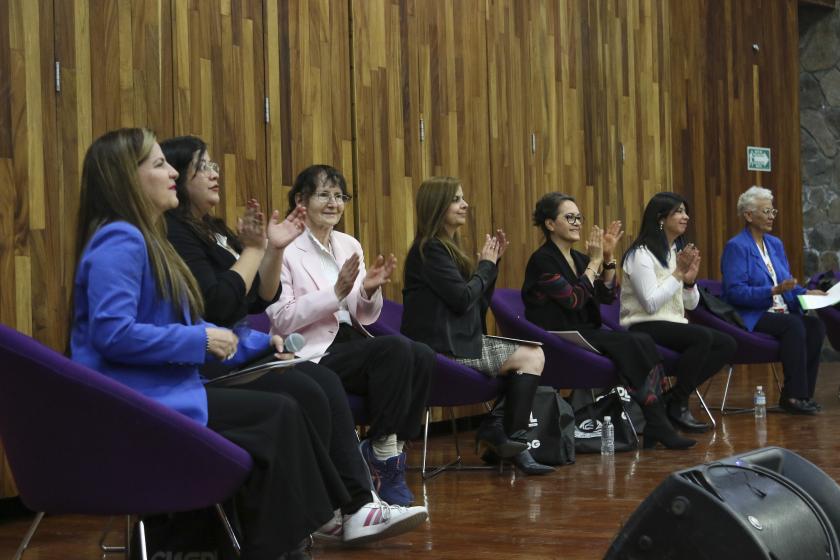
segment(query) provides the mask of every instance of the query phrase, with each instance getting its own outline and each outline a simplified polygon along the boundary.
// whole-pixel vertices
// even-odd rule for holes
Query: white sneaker
[[[348,544],[360,544],[392,537],[410,531],[425,521],[428,516],[427,508],[421,506],[407,507],[387,504],[374,495],[374,500],[364,506],[354,514],[343,516],[343,543]]]
[[[313,534],[313,538],[326,541],[338,542],[342,540],[343,534],[343,517],[339,508],[334,513],[333,517]]]

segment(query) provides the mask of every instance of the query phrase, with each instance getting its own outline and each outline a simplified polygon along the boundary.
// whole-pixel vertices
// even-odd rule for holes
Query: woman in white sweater
[[[646,206],[639,235],[625,254],[622,263],[624,280],[620,296],[621,307],[620,320],[622,327],[649,334],[657,344],[681,353],[677,369],[677,383],[665,396],[668,415],[672,422],[685,431],[702,432],[709,428],[708,424],[698,421],[692,414],[688,405],[690,395],[694,389],[720,370],[736,350],[737,346],[733,338],[716,330],[688,323],[684,312],[695,308],[699,301],[699,293],[695,284],[701,258],[698,249],[684,240],[689,218],[686,201],[679,195],[668,191],[655,194]]]

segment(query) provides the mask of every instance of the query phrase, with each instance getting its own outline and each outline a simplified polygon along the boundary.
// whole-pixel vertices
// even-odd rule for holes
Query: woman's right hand
[[[797,280],[794,278],[789,278],[778,284],[771,289],[771,293],[774,295],[780,295],[795,288],[797,285]]]
[[[207,352],[220,360],[224,360],[232,358],[235,354],[238,346],[238,337],[233,331],[226,329],[214,327],[206,327],[207,345]]]
[[[337,298],[340,301],[346,298],[352,290],[359,272],[360,256],[354,252],[352,256],[345,261],[339,273],[334,289]]]
[[[500,256],[500,252],[502,249],[500,246],[500,240],[495,236],[491,236],[487,234],[485,239],[485,243],[478,256],[479,260],[487,260],[495,264],[497,263]]]
[[[591,230],[587,241],[586,242],[587,254],[590,259],[590,263],[596,272],[603,262],[603,232],[599,226],[594,225]]]
[[[259,204],[254,198],[248,201],[244,216],[238,220],[238,224],[237,231],[239,239],[244,248],[249,248],[265,250],[266,244],[266,230],[265,217],[261,211]]]

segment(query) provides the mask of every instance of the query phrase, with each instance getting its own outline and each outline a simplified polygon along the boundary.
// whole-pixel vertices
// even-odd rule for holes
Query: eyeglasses
[[[331,200],[338,204],[344,204],[352,200],[352,195],[338,193],[334,194],[326,191],[322,191],[313,194],[312,196],[317,199],[320,203],[325,204],[329,203]]]
[[[580,214],[566,213],[563,217],[569,225],[582,224],[585,218]]]
[[[220,165],[216,162],[205,160],[201,160],[198,164],[196,170],[198,172],[214,173],[219,174],[220,170]]]
[[[775,218],[778,214],[780,210],[773,208],[765,208],[760,210],[760,212],[764,214],[767,217],[771,217]]]

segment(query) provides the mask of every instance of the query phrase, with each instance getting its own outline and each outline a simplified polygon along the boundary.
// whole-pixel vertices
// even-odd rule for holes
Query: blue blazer
[[[172,304],[159,295],[142,234],[135,226],[119,221],[110,223],[98,229],[87,244],[78,264],[74,287],[74,305],[70,344],[72,359],[127,385],[149,397],[205,425],[208,417],[206,393],[197,368],[210,356],[206,352],[206,327],[215,325],[201,321],[193,322],[185,305],[176,310]],[[268,334],[245,329],[238,332],[240,344],[234,359],[230,363],[242,363],[263,353],[269,344]]]
[[[724,300],[731,304],[739,313],[748,329],[752,331],[762,314],[768,311],[772,305],[772,279],[756,244],[749,231],[746,227],[742,232],[729,240],[726,245],[721,260],[721,268],[723,279],[722,295]],[[792,277],[781,239],[765,233],[764,243],[779,283]],[[791,313],[802,313],[797,296],[807,292],[800,285],[782,295]]]

